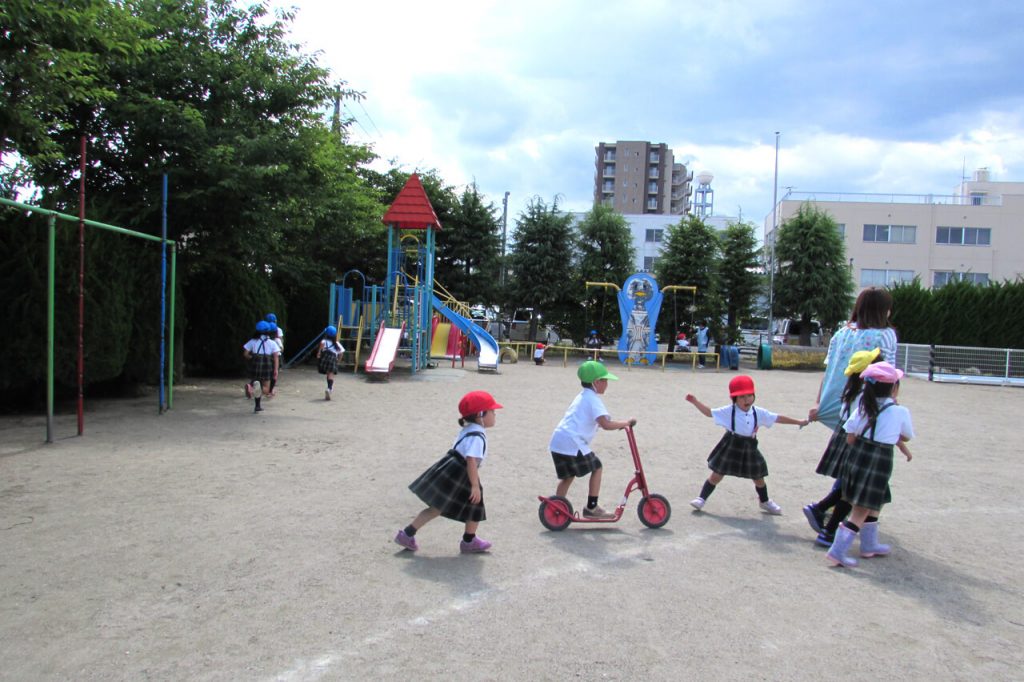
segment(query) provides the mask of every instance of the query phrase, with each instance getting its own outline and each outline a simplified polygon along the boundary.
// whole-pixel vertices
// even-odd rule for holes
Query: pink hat
[[[861,372],[861,378],[872,383],[877,382],[893,384],[899,381],[904,375],[903,371],[894,367],[886,361],[869,365],[866,369]]]

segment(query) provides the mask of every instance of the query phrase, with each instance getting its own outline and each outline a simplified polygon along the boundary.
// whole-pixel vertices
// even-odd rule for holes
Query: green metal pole
[[[171,409],[173,405],[174,366],[175,313],[176,291],[176,242],[170,242],[171,248],[170,308],[169,331],[169,358],[167,372],[167,384],[168,388],[167,401],[167,409]]]
[[[53,427],[54,399],[54,350],[55,316],[55,248],[56,217],[51,214],[48,218],[48,259],[47,282],[47,381],[46,385],[47,397],[46,443],[54,443]]]

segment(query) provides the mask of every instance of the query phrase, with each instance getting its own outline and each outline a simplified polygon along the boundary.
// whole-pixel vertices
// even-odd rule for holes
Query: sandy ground
[[[762,430],[761,445],[770,465],[769,490],[785,511],[779,518],[760,513],[750,481],[727,478],[700,514],[688,507],[707,474],[705,458],[721,431],[682,399],[689,390],[712,406],[726,404],[729,372],[614,368],[621,376],[604,397],[614,418],[637,417],[636,437],[652,489],[671,500],[674,515],[662,530],[647,530],[636,516],[637,493],[618,524],[546,531],[537,520],[537,494],[554,492],[554,473],[546,447],[551,430],[578,389],[574,370],[557,363],[502,365],[499,375],[444,367],[375,384],[350,374],[339,377],[333,402],[323,401],[323,379],[310,367],[283,372],[280,395],[256,416],[237,381],[185,381],[177,387],[173,411],[158,416],[153,398],[88,403],[85,435],[77,438],[73,413],[58,417],[57,443],[46,445],[43,417],[0,417],[0,680],[421,680],[839,679],[1020,680],[1024,661],[1024,599],[1021,576],[1023,465],[1019,433],[1024,391],[905,380],[901,400],[911,409],[918,434],[912,463],[898,462],[892,485],[895,502],[883,514],[881,537],[894,545],[893,554],[849,570],[828,567],[799,508],[831,485],[812,471],[830,433],[820,425]],[[420,553],[403,552],[391,539],[422,506],[405,486],[448,448],[457,428],[456,401],[473,388],[489,390],[503,403],[482,475],[489,518],[479,534],[495,543],[490,555],[459,555],[460,524],[438,518],[419,533]],[[820,374],[753,370],[760,406],[803,417],[814,398]],[[602,504],[613,508],[632,473],[625,434],[602,431],[594,443],[606,466]],[[579,481],[569,495],[578,507],[586,500]]]

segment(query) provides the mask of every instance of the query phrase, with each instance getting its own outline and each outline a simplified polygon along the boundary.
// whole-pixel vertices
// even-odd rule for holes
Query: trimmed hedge
[[[993,283],[981,286],[966,282],[953,282],[937,289],[925,289],[916,278],[913,282],[896,285],[890,289],[894,302],[892,319],[901,343],[1003,348],[1024,348],[1024,281]]]

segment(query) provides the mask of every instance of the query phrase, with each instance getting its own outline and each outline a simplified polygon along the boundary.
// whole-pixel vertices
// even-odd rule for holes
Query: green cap
[[[618,380],[618,377],[608,371],[604,364],[593,360],[589,360],[582,363],[578,369],[577,374],[580,380],[585,383],[592,383],[598,379]]]

